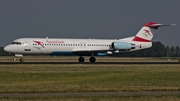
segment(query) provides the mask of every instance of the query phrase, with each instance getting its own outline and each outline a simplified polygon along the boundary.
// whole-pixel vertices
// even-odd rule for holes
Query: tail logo
[[[151,37],[151,34],[149,30],[144,29],[145,33],[149,34]]]
[[[36,43],[37,43],[37,44],[42,46],[44,49],[44,45],[43,47],[42,42],[38,41],[32,41]]]

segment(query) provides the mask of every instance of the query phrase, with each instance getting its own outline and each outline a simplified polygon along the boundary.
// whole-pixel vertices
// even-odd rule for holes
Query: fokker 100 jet
[[[16,54],[14,55],[16,56],[23,56],[23,54],[38,54],[57,55],[75,55],[79,56],[78,61],[80,62],[84,62],[85,60],[83,56],[90,56],[89,61],[91,62],[95,62],[96,60],[95,56],[115,55],[123,52],[127,52],[139,50],[149,48],[153,45],[151,41],[155,32],[159,27],[164,26],[172,26],[175,24],[159,24],[155,22],[149,22],[145,24],[144,25],[136,35],[131,37],[119,39],[76,39],[56,38],[20,38],[15,40],[10,44],[8,45],[3,49],[7,52]],[[21,63],[25,60],[21,57],[20,61]]]

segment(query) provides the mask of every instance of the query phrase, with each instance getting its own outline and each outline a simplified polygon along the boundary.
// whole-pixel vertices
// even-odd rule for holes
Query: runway
[[[147,92],[86,92],[82,93],[84,92],[80,93],[27,93],[11,94],[0,94],[0,97],[23,97],[38,96],[46,97],[55,96],[129,96],[144,95],[179,95],[180,93],[180,91],[151,91],[153,92],[149,91]]]
[[[5,64],[180,64],[180,62],[93,62],[95,63],[91,62],[86,62],[80,63],[82,62],[0,62],[0,65]]]

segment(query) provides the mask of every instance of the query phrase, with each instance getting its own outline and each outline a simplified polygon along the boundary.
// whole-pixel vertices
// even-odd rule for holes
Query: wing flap
[[[93,50],[91,49],[75,49],[71,51],[74,52],[105,52],[110,50],[102,50],[96,49],[98,50],[94,49]]]

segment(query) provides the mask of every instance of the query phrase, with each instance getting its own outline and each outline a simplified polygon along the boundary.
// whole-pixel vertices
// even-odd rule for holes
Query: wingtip
[[[171,26],[177,26],[177,24],[171,24]]]

